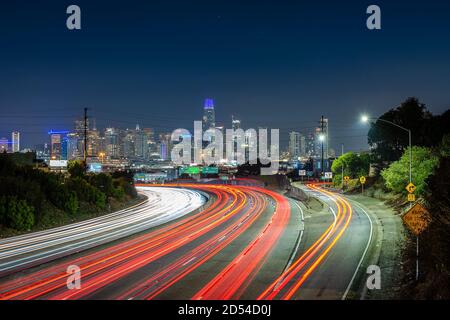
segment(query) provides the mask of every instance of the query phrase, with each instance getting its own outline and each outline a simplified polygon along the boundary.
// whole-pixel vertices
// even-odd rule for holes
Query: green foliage
[[[87,214],[104,210],[107,206],[110,196],[119,201],[125,201],[129,197],[136,197],[137,193],[134,187],[131,173],[114,174],[114,178],[109,174],[102,173],[97,175],[85,175],[81,161],[72,161],[69,166],[70,176],[66,174],[50,172],[34,168],[30,166],[17,165],[6,155],[0,155],[0,225],[20,231],[27,230],[36,225],[48,227],[58,223],[66,221],[69,216]]]
[[[3,196],[0,200],[0,218],[2,223],[11,228],[21,231],[29,230],[33,227],[35,222],[34,215],[34,208],[27,204],[26,200],[18,200],[17,197],[7,197]]]
[[[85,173],[85,167],[83,161],[79,160],[72,160],[68,162],[68,166],[67,169],[71,177],[83,177]]]
[[[450,109],[440,115],[432,115],[427,109],[425,105],[416,98],[410,97],[403,102],[397,107],[392,109],[385,113],[379,118],[391,122],[408,129],[412,131],[412,141],[415,146],[434,147],[440,143],[444,135],[450,133]],[[378,163],[397,161],[401,156],[409,145],[409,139],[408,135],[404,130],[383,121],[379,120],[372,124],[368,134],[368,142],[371,147],[374,158]]]
[[[108,197],[113,195],[114,189],[113,180],[111,176],[105,173],[98,173],[100,174],[95,174],[90,176],[89,179],[89,183],[98,189],[102,192]]]
[[[366,176],[369,174],[370,166],[370,155],[366,153],[357,154],[353,152],[349,152],[344,154],[335,160],[332,165],[331,169],[333,173],[333,183],[339,186],[342,182],[342,165],[344,168],[344,176],[348,176],[352,179],[356,179],[363,175]]]
[[[69,179],[67,183],[68,189],[75,193],[78,199],[98,206],[100,208],[104,208],[106,205],[106,198],[105,194],[90,184],[82,178],[77,177]]]
[[[125,192],[122,186],[118,186],[120,187],[115,188],[113,192],[113,197],[120,201],[124,199],[125,195]]]
[[[415,193],[420,196],[425,194],[427,189],[426,180],[434,171],[438,164],[439,160],[437,156],[433,154],[429,148],[421,147],[412,147],[412,179],[417,188]],[[387,169],[383,170],[381,174],[385,181],[388,189],[398,193],[406,194],[408,192],[404,189],[409,182],[409,147],[400,159],[400,160],[392,163]]]
[[[69,214],[74,215],[78,212],[79,207],[78,200],[76,193],[72,191],[69,194],[65,201],[64,208]]]
[[[137,192],[134,186],[134,182],[133,180],[123,176],[118,178],[114,179],[114,186],[117,188],[121,188],[124,192],[124,194],[132,198],[136,198],[137,196]]]
[[[442,157],[450,157],[450,134],[447,134],[443,137],[439,150]]]

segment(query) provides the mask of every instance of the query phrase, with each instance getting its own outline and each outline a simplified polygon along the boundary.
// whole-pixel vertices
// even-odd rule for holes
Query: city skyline
[[[450,45],[442,41],[449,29],[445,13],[449,11],[450,4],[441,2],[428,7],[426,16],[421,12],[423,1],[382,2],[384,29],[371,33],[365,26],[365,6],[361,3],[345,6],[330,2],[325,6],[302,2],[287,2],[283,7],[269,1],[262,4],[251,1],[242,4],[220,1],[212,3],[201,1],[194,5],[178,3],[176,7],[160,2],[149,4],[136,2],[132,11],[115,1],[108,2],[109,10],[105,13],[102,6],[85,1],[79,1],[83,16],[82,30],[72,32],[63,27],[66,18],[65,7],[48,1],[40,4],[26,3],[29,12],[40,12],[35,16],[23,15],[20,2],[4,4],[0,16],[0,33],[10,44],[1,51],[0,106],[3,115],[0,124],[0,138],[15,130],[22,131],[22,145],[30,147],[42,141],[50,128],[67,129],[74,117],[80,117],[85,106],[102,127],[110,126],[131,127],[139,120],[145,126],[166,131],[177,127],[190,128],[193,119],[202,119],[201,106],[205,97],[214,97],[218,121],[236,115],[250,127],[280,128],[283,147],[288,146],[288,132],[312,129],[322,115],[330,119],[330,146],[336,149],[344,142],[347,150],[367,150],[367,127],[357,124],[359,114],[370,112],[375,118],[410,96],[417,96],[436,115],[448,109],[448,82]]]
[[[337,307],[348,306],[350,315],[371,301],[417,301],[450,299],[450,64],[449,20],[450,0],[342,1],[271,0],[121,1],[116,0],[36,1],[17,0],[0,3],[0,71],[0,300],[62,300],[123,301],[136,311],[144,304],[131,303],[141,299],[151,313],[172,318],[287,318],[303,314],[309,300],[335,301]],[[39,311],[40,302],[24,309],[8,303],[16,314],[23,309],[46,317],[48,310]],[[313,303],[311,311],[322,314],[321,304]]]

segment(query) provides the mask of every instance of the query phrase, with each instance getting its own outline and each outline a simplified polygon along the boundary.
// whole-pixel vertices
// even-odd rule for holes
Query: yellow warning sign
[[[360,182],[361,184],[365,184],[366,182],[366,177],[365,176],[361,176],[360,178]]]
[[[407,198],[409,202],[415,202],[416,200],[415,194],[409,193]]]
[[[406,187],[406,190],[410,193],[414,193],[415,189],[416,191],[416,187],[413,183],[409,183]]]
[[[403,217],[403,221],[410,230],[417,236],[425,230],[428,226],[431,221],[431,216],[427,210],[421,205],[417,202]]]
[[[344,179],[345,182],[347,182],[351,179],[350,178],[349,176],[345,176]]]

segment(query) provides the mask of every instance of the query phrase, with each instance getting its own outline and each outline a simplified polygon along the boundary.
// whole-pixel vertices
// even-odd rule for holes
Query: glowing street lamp
[[[381,118],[370,118],[370,117],[366,115],[362,115],[361,120],[364,123],[368,123],[369,121],[375,124],[378,121],[384,122],[399,128],[407,132],[409,137],[409,182],[412,183],[412,145],[411,130],[410,130],[395,123]]]
[[[362,115],[361,120],[363,123],[367,123],[369,121],[369,117],[366,115]]]
[[[320,134],[318,138],[321,143],[321,173],[323,176],[324,168],[324,141],[326,140],[326,136],[324,134]]]
[[[409,179],[410,185],[412,182],[412,137],[411,130],[401,126],[397,124],[387,120],[379,118],[378,119],[372,118],[367,117],[369,116],[363,115],[361,118],[362,122],[366,122],[365,123],[369,122],[369,120],[373,121],[372,123],[376,124],[376,121],[379,121],[384,122],[399,128],[407,132],[408,132],[409,140]],[[418,260],[419,246],[419,239],[417,235],[416,240],[416,281],[418,280],[419,274],[419,264]],[[410,202],[410,210],[412,207],[412,202]]]

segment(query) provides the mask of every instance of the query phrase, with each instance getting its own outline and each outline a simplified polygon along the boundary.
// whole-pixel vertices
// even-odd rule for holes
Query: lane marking
[[[302,238],[305,226],[304,225],[304,214],[303,210],[300,206],[296,200],[294,200],[294,204],[300,209],[301,214],[302,228],[295,248],[292,254],[288,263],[283,271],[283,273],[290,267],[294,259],[297,254]]]
[[[372,238],[373,228],[373,224],[371,219],[368,213],[355,201],[348,199],[351,201],[349,202],[354,202],[357,207],[362,210],[367,217],[370,223],[370,236],[362,256],[352,277],[350,282],[345,291],[343,296],[342,296],[341,300],[345,300],[347,296],[359,270],[366,255],[370,245]]]

